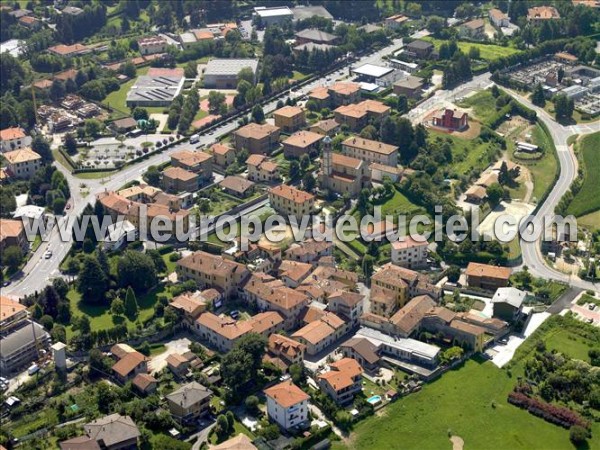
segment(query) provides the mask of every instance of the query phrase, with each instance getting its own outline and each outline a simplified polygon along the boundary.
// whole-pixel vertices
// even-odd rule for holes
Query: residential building
[[[268,337],[268,352],[272,357],[280,359],[286,367],[288,367],[293,364],[300,364],[303,362],[306,349],[305,345],[295,340],[281,334],[273,333]]]
[[[403,54],[410,58],[415,59],[429,59],[432,55],[434,51],[434,45],[430,42],[422,40],[417,39],[407,44],[404,49],[405,50]]]
[[[334,119],[326,119],[316,122],[308,129],[312,132],[320,134],[325,136],[325,135],[333,137],[339,132],[340,128],[340,124]]]
[[[284,154],[286,158],[300,158],[303,154],[314,155],[318,154],[319,148],[319,144],[324,137],[320,134],[309,131],[298,131],[282,142],[283,146]]]
[[[148,358],[136,351],[128,353],[111,367],[116,377],[122,384],[134,378],[139,373],[147,373],[148,369],[147,364]]]
[[[198,188],[199,176],[195,173],[179,167],[167,167],[162,174],[162,184],[165,191],[174,193],[183,192],[195,192]]]
[[[110,225],[106,228],[107,233],[105,237],[102,241],[104,249],[107,250],[115,251],[123,247],[126,243],[134,241],[137,235],[136,228],[130,221],[125,219]]]
[[[161,36],[151,36],[138,39],[139,50],[142,55],[146,55],[160,53],[165,53],[167,49],[168,45],[167,40]]]
[[[468,21],[458,26],[458,33],[459,37],[467,39],[479,39],[485,36],[485,23],[483,19],[480,18]]]
[[[259,334],[267,338],[271,335],[279,332],[283,330],[285,320],[281,314],[275,311],[268,311],[259,313],[251,317],[246,321],[250,324],[252,332]]]
[[[171,414],[176,421],[186,423],[190,423],[210,412],[210,401],[213,394],[211,390],[200,384],[194,381],[182,386],[165,397]]]
[[[453,130],[462,130],[468,127],[468,114],[465,112],[458,112],[454,110],[447,108],[437,112],[433,117],[432,122],[434,126],[448,129]]]
[[[255,183],[244,178],[240,176],[227,176],[218,184],[227,194],[232,195],[239,198],[245,198],[251,195],[254,191]]]
[[[413,298],[389,319],[389,321],[393,326],[392,330],[393,334],[403,337],[408,337],[420,328],[421,322],[427,313],[433,309],[436,305],[435,301],[428,295],[421,295]]]
[[[487,197],[487,193],[486,188],[478,185],[472,185],[465,193],[466,201],[470,203],[476,204],[480,204]]]
[[[91,48],[79,43],[72,44],[74,45],[69,45],[61,44],[49,47],[47,50],[50,53],[57,56],[71,58],[69,57],[81,56],[92,52]],[[59,77],[57,75],[55,78]]]
[[[376,373],[379,369],[380,357],[378,353],[378,347],[366,338],[362,337],[354,337],[340,345],[339,349],[344,357],[345,358],[351,358],[357,361],[360,366],[366,371],[372,373]]]
[[[221,256],[213,255],[202,251],[198,251],[179,260],[176,269],[180,281],[191,279],[197,282],[200,287],[205,288],[215,288],[221,292],[226,299],[232,296],[242,284],[242,283],[250,274],[245,265],[225,259]]]
[[[309,410],[308,405],[309,395],[304,392],[291,381],[288,380],[264,390],[267,400],[267,410],[269,418],[279,425],[282,429],[287,430],[304,425],[308,420],[308,416]]]
[[[21,249],[22,253],[25,254],[29,251],[29,243],[22,220],[4,219],[0,217],[0,251],[4,252],[8,247],[15,246]]]
[[[312,90],[309,94],[309,100],[313,100],[321,108],[336,108],[343,105],[347,105],[358,102],[360,99],[360,84],[352,82],[337,82],[330,86],[320,86]]]
[[[411,269],[421,269],[428,266],[427,260],[428,254],[428,242],[421,236],[422,239],[416,240],[411,237],[413,236],[405,236],[402,240],[396,241],[392,243],[391,256],[391,260],[394,264]]]
[[[251,154],[270,154],[279,144],[280,128],[266,123],[262,124],[251,123],[236,130],[233,134],[233,138],[234,146],[237,151],[247,150]]]
[[[313,270],[313,266],[311,264],[288,260],[282,260],[277,267],[277,278],[282,280],[287,287],[294,288],[299,286]]]
[[[129,89],[126,99],[126,105],[131,108],[138,107],[160,107],[169,106],[175,98],[181,93],[184,84],[185,78],[181,76],[150,76],[144,75],[138,77],[133,86]]]
[[[8,317],[2,321],[7,321],[6,328],[3,332],[0,341],[0,371],[4,374],[11,374],[23,369],[33,361],[39,359],[40,355],[40,350],[47,349],[50,344],[50,336],[42,326],[25,318],[20,309],[16,307],[10,312],[14,311],[14,315]],[[6,304],[5,299],[1,303]]]
[[[335,314],[327,311],[321,318],[306,325],[292,334],[292,338],[306,345],[306,354],[313,356],[327,348],[343,336],[347,330],[347,323]]]
[[[252,327],[248,321],[238,321],[226,316],[221,317],[209,312],[205,312],[196,320],[194,330],[200,337],[200,338],[219,350],[221,352],[226,352],[230,351],[237,340],[246,334],[252,331]]]
[[[299,221],[303,215],[307,215],[313,212],[315,203],[315,197],[311,194],[288,185],[283,184],[278,186],[274,187],[269,190],[269,200],[270,204],[278,213],[289,216],[295,216]]]
[[[213,158],[210,154],[200,151],[188,150],[186,149],[177,151],[171,154],[171,165],[174,167],[178,167],[194,173],[198,174],[200,184],[210,181],[212,178],[212,168]]]
[[[467,283],[469,287],[474,287],[486,290],[494,291],[499,288],[508,286],[511,270],[510,268],[489,265],[480,263],[470,262],[467,267],[466,272]]]
[[[346,405],[353,401],[355,395],[362,392],[362,368],[356,360],[351,358],[344,358],[340,360],[329,364],[329,370],[318,375],[317,379],[321,390],[331,397],[338,405]]]
[[[4,296],[0,296],[0,335],[3,336],[7,335],[10,331],[23,324],[24,321],[30,316],[26,306],[10,298]]]
[[[363,313],[364,301],[364,296],[360,294],[344,290],[339,290],[327,296],[327,308],[348,323],[350,327],[357,325]]]
[[[371,140],[358,137],[350,137],[342,142],[342,153],[348,156],[368,162],[378,163],[393,167],[397,166],[398,160],[398,147],[393,145]]]
[[[299,243],[294,243],[285,251],[284,256],[285,259],[295,261],[314,264],[317,263],[320,258],[331,256],[333,255],[334,243],[327,240],[317,241],[313,239],[310,239]]]
[[[460,315],[444,307],[435,307],[426,314],[421,322],[421,328],[424,330],[434,334],[440,333],[447,342],[451,342],[455,345],[463,346],[476,351],[482,351],[486,341],[486,329],[478,325],[475,325],[466,321],[462,320]]]
[[[493,8],[488,11],[488,16],[491,23],[495,26],[499,28],[508,27],[510,24],[510,20],[507,14],[496,8]]]
[[[275,126],[279,127],[284,133],[292,133],[304,127],[306,124],[305,112],[302,108],[295,106],[284,106],[273,113]]]
[[[3,155],[6,161],[6,169],[8,174],[16,178],[27,179],[31,178],[42,166],[42,157],[37,153],[29,148],[21,148],[16,150],[6,152]]]
[[[258,59],[211,59],[206,65],[203,75],[204,88],[225,89],[236,89],[239,81],[238,74],[243,69],[250,69],[253,75],[255,83],[258,69]]]
[[[184,323],[187,327],[193,327],[196,320],[201,314],[207,310],[207,308],[211,303],[209,298],[203,293],[206,291],[195,291],[194,293],[186,292],[173,298],[169,304],[169,306],[179,313]]]
[[[516,320],[521,314],[524,301],[526,297],[526,292],[512,287],[502,287],[497,289],[492,299],[493,307],[493,317],[509,322]]]
[[[62,450],[122,450],[138,448],[138,440],[141,434],[137,426],[129,416],[124,416],[116,413],[95,420],[84,425],[85,435],[77,437],[61,442],[60,446]]]
[[[0,146],[2,153],[20,149],[25,148],[29,148],[33,139],[30,136],[26,135],[24,130],[19,127],[12,127],[0,130]]]
[[[327,189],[341,195],[348,194],[352,198],[356,198],[363,187],[367,175],[366,172],[367,165],[363,160],[333,152],[331,148],[331,139],[327,136],[323,142],[322,168],[319,174],[320,184],[322,189]]]
[[[246,161],[248,172],[248,179],[257,182],[272,183],[280,179],[279,166],[275,162],[268,160],[266,156],[257,154],[254,154],[249,156]]]
[[[543,22],[547,20],[556,20],[561,18],[560,14],[555,7],[551,6],[536,6],[528,9],[527,20],[530,23],[534,25],[539,25]]]
[[[177,377],[182,378],[188,373],[189,369],[189,360],[182,355],[178,353],[172,353],[167,356],[166,361],[168,369]]]
[[[135,388],[142,394],[151,394],[157,391],[158,384],[158,380],[151,375],[144,373],[139,373],[133,378],[132,383]]]
[[[375,100],[367,99],[359,103],[340,106],[334,110],[335,120],[342,125],[345,124],[352,130],[359,131],[363,128],[370,122],[379,122],[389,115],[391,108],[381,102]]]
[[[335,45],[339,42],[339,38],[335,35],[318,29],[308,28],[295,33],[296,43],[298,45],[309,43],[324,44],[331,45]]]
[[[265,28],[271,25],[280,25],[293,19],[294,15],[292,11],[286,6],[281,6],[269,7],[261,6],[254,8],[253,17],[256,17],[260,26]]]
[[[406,78],[395,82],[393,86],[393,90],[396,95],[404,95],[409,98],[416,99],[420,98],[422,94],[422,90],[424,85],[424,82],[422,78],[410,75]]]
[[[42,26],[42,22],[38,19],[34,17],[29,16],[25,16],[18,19],[19,24],[34,31],[40,29]]]
[[[371,89],[376,89],[376,87],[387,87],[404,75],[402,71],[397,71],[394,67],[371,64],[363,64],[365,65],[350,69],[352,74],[357,76],[356,80],[362,83],[366,83],[374,85]],[[366,85],[362,85],[360,89],[366,89]]]
[[[387,177],[393,182],[395,183],[401,180],[402,176],[404,173],[404,169],[400,167],[394,166],[390,166],[378,163],[371,163],[368,168],[369,173],[371,181],[378,182],[383,182],[384,178]]]
[[[242,433],[241,433],[236,436],[225,441],[217,445],[211,447],[212,450],[258,450],[258,448],[252,444],[251,438]]]
[[[226,169],[235,162],[236,158],[236,153],[234,149],[227,144],[215,143],[209,148],[212,153],[215,164],[223,169]]]
[[[384,19],[384,27],[387,28],[395,30],[399,28],[409,20],[409,18],[408,17],[401,14],[397,14],[392,16],[391,16]]]

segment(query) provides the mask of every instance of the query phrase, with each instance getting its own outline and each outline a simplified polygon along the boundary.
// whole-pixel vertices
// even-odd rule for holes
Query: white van
[[[190,143],[193,144],[198,143],[200,139],[200,135],[199,134],[195,134],[190,137]]]
[[[34,363],[28,369],[28,373],[30,376],[33,375],[38,372],[40,368],[39,367],[38,365]]]

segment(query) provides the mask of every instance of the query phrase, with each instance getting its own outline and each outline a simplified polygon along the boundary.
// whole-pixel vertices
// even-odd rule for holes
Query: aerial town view
[[[0,0],[0,450],[381,450],[600,450],[600,0]]]

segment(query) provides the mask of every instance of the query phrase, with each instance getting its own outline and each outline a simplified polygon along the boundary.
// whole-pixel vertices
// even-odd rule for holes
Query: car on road
[[[70,203],[67,203],[65,207],[66,210],[69,210],[71,207]]]
[[[10,280],[6,280],[8,281],[4,281],[2,284],[2,287],[6,287],[10,285],[11,281]]]
[[[44,259],[50,259],[52,257],[53,253],[51,250],[47,250],[44,254]]]

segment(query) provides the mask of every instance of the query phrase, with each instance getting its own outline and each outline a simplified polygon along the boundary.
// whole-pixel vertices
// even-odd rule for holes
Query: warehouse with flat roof
[[[254,59],[213,59],[208,62],[204,72],[203,82],[205,88],[228,89],[236,89],[238,82],[238,75],[241,70],[245,68],[250,68],[254,74],[255,80],[258,69],[258,60]]]
[[[128,107],[134,107],[138,106],[145,107],[152,107],[169,106],[175,97],[181,93],[184,82],[184,77],[180,76],[140,76],[136,81],[127,94],[126,103]]]

